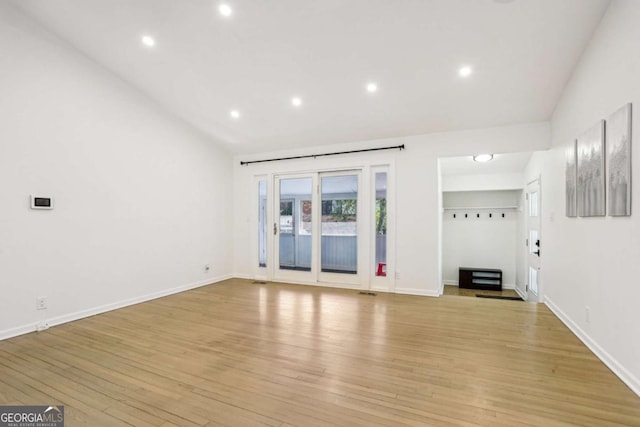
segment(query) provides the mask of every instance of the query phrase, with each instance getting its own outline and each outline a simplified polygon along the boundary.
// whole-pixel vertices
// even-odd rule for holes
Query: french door
[[[362,233],[364,229],[362,224],[361,171],[348,171],[276,176],[274,180],[275,210],[273,229],[275,262],[274,267],[274,279],[282,281],[293,281],[303,283],[333,283],[358,287],[362,282]]]

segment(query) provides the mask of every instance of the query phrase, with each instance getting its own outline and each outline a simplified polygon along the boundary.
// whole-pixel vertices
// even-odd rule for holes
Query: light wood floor
[[[449,296],[463,296],[476,297],[477,294],[485,295],[500,296],[519,297],[516,291],[512,289],[503,289],[502,291],[482,290],[460,288],[457,286],[445,285],[443,294]]]
[[[583,426],[640,425],[640,399],[607,369],[545,306],[474,298],[435,298],[382,294],[370,296],[347,290],[276,284],[259,285],[244,280],[231,280],[0,342],[0,404],[64,404],[68,426],[123,426],[273,425],[418,426],[430,425],[543,426],[578,425]]]

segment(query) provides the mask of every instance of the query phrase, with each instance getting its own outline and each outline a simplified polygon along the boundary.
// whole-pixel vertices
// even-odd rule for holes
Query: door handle
[[[539,249],[540,245],[540,240],[536,240],[535,244]]]
[[[532,253],[536,255],[539,257],[540,257],[540,251],[539,249],[536,251]]]

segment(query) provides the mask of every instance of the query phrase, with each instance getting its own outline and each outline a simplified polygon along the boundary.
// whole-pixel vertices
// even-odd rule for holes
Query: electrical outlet
[[[47,309],[47,304],[46,297],[40,297],[36,299],[36,309],[38,310],[42,310]]]
[[[586,323],[590,323],[590,308],[589,306],[585,306],[585,319]]]
[[[210,271],[210,265],[208,264],[207,263],[204,267],[204,272],[207,273]]]
[[[42,321],[37,324],[37,330],[38,332],[46,330],[50,327],[49,323],[46,321]]]

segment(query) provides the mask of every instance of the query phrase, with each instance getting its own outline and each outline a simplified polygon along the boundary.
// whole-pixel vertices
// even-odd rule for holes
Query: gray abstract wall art
[[[565,181],[566,203],[566,217],[577,217],[577,166],[576,140],[575,140],[566,148],[566,160]]]
[[[578,215],[582,217],[601,216],[605,216],[605,181],[604,120],[600,120],[597,124],[582,134],[577,140],[577,195]]]
[[[632,108],[630,102],[619,109],[607,118],[606,123],[606,146],[607,168],[607,211],[610,216],[627,216],[631,215],[631,134]]]

